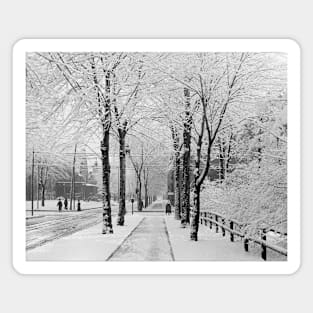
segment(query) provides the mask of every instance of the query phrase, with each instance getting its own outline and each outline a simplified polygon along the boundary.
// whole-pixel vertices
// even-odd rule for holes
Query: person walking
[[[68,201],[66,197],[64,200],[64,209],[67,210],[68,210]]]
[[[61,199],[59,197],[57,205],[58,207],[59,212],[61,212],[63,204],[62,203]]]
[[[81,211],[81,205],[80,200],[78,200],[77,209],[77,211]]]
[[[171,215],[171,205],[169,200],[166,205],[166,208],[165,209],[166,215]]]

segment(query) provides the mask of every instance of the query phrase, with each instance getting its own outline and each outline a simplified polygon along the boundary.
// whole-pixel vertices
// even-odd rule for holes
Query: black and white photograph
[[[178,0],[143,1],[98,1],[56,0],[52,2],[4,0],[1,9],[1,132],[1,267],[1,313],[68,313],[175,313],[277,313],[312,312],[313,246],[313,161],[313,75],[312,6],[309,1],[192,1]]]
[[[290,106],[299,111],[299,102],[290,99],[292,85],[288,79],[290,56],[284,47],[271,50],[269,45],[257,51],[252,45],[238,46],[229,43],[226,50],[212,44],[206,49],[189,46],[189,40],[188,49],[163,47],[151,51],[150,46],[121,50],[104,42],[103,49],[93,49],[86,45],[79,49],[29,49],[23,54],[24,90],[19,96],[24,109],[25,153],[23,171],[24,205],[18,208],[18,214],[23,217],[24,262],[35,264],[81,261],[92,267],[96,264],[114,264],[117,268],[128,262],[150,266],[173,263],[182,266],[186,262],[194,267],[200,264],[250,264],[255,268],[270,263],[277,267],[289,262],[291,234],[290,214],[299,214],[298,207],[288,208],[289,192]]]

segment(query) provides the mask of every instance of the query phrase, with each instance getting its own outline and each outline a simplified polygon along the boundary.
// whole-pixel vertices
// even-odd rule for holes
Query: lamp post
[[[133,195],[131,199],[132,209],[132,216],[133,214],[133,206],[134,200]]]
[[[75,211],[75,166],[76,156],[77,144],[75,144],[74,156],[73,160],[72,173],[71,190],[70,199],[70,210],[74,209]],[[72,206],[72,202],[73,200],[73,204]]]
[[[39,191],[40,187],[39,174],[39,163],[37,166],[37,185],[36,183],[37,187],[37,210],[39,210]]]

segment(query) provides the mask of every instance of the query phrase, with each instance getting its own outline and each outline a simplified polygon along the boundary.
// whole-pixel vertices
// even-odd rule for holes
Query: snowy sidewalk
[[[175,220],[173,216],[166,216],[166,223],[170,241],[174,255],[175,261],[263,261],[260,257],[252,253],[244,251],[243,244],[241,241],[234,242],[230,242],[228,234],[224,238],[221,233],[216,233],[205,226],[199,225],[198,240],[197,242],[189,240],[190,232],[189,227],[184,229],[180,227],[180,221]]]
[[[166,228],[165,221],[163,216],[146,216],[138,226],[116,251],[108,261],[173,261],[173,256]]]
[[[68,236],[55,240],[32,250],[27,251],[26,256],[27,261],[104,261],[111,256],[111,255],[132,232],[141,221],[143,217],[139,215],[126,215],[125,220],[125,226],[116,226],[116,218],[113,218],[113,226],[114,234],[104,235],[101,233],[102,227],[102,222],[96,225]]]

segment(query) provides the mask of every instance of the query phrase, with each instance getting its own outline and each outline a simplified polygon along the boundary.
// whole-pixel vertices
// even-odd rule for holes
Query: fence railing
[[[209,224],[210,229],[215,228],[215,232],[217,233],[221,231],[223,236],[226,236],[226,231],[230,233],[230,241],[234,242],[235,235],[236,236],[243,238],[244,251],[249,251],[249,243],[250,241],[260,245],[261,247],[261,256],[263,260],[267,261],[267,249],[270,249],[282,255],[287,256],[287,249],[277,246],[272,244],[267,241],[267,230],[262,228],[260,238],[255,238],[248,236],[241,230],[246,224],[240,222],[233,219],[229,219],[222,215],[214,212],[208,211],[201,211],[200,214],[200,223],[206,226]]]

